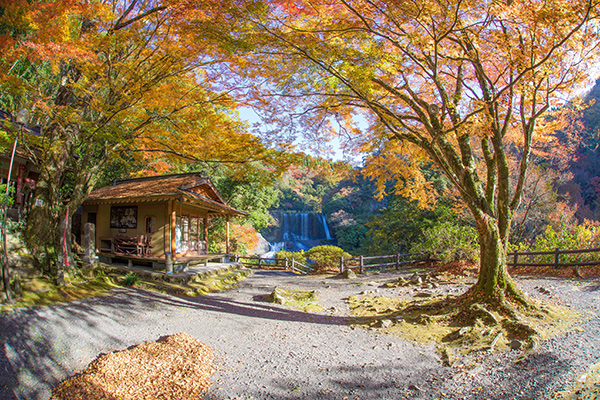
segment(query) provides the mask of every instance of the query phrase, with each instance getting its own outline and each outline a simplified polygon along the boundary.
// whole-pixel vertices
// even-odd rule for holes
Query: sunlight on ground
[[[496,321],[486,319],[484,314],[471,325],[461,326],[456,317],[460,311],[453,301],[454,296],[436,296],[423,300],[403,300],[381,296],[351,296],[348,300],[352,315],[356,318],[354,324],[367,329],[375,329],[419,344],[436,343],[442,357],[448,364],[452,364],[452,354],[466,355],[479,351],[502,351],[517,347],[516,350],[527,350],[537,345],[537,342],[572,329],[574,324],[585,317],[562,306],[538,303],[540,310],[534,311],[520,310],[524,319],[516,323],[510,321],[497,313],[491,313]]]
[[[307,313],[323,311],[323,307],[318,304],[318,300],[315,291],[309,291],[275,288],[269,297],[269,301],[279,304],[289,306]]]
[[[580,376],[571,389],[556,393],[555,399],[560,400],[587,400],[600,399],[600,363],[590,366],[587,372]]]

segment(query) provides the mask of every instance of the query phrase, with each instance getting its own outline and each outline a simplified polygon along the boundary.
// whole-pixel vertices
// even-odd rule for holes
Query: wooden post
[[[514,259],[513,263],[514,262],[513,266],[516,267],[517,267],[518,261],[518,253],[519,252],[515,251],[514,255]]]
[[[396,256],[396,270],[399,270],[400,268],[400,253],[397,253]]]
[[[343,274],[344,270],[344,258],[342,257],[340,257],[340,273]]]
[[[99,252],[101,244],[100,237],[100,230],[98,226],[98,219],[100,207],[97,203],[95,211],[96,213],[95,230],[95,236],[96,252]]]
[[[285,270],[287,271],[289,268],[289,260],[286,256],[285,261]]]
[[[229,215],[227,215],[226,220],[226,253],[229,254],[230,246],[230,226]]]
[[[360,268],[359,270],[361,274],[364,272],[364,262],[362,254],[360,257]]]
[[[555,251],[555,258],[554,262],[555,268],[559,268],[559,248],[556,248]]]
[[[170,232],[170,252],[171,250],[173,261],[176,257],[176,216],[177,212],[172,199],[171,203],[172,203],[171,211]]]
[[[209,222],[208,213],[207,215],[204,219],[204,240],[206,248],[206,254],[208,254],[208,226]]]

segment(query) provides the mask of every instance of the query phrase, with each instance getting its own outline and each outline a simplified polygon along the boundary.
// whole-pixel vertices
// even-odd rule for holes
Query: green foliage
[[[321,212],[330,213],[339,209],[333,209],[325,210],[326,204],[335,193],[342,181],[346,180],[354,173],[348,163],[340,162],[332,162],[306,156],[301,162],[289,167],[283,178],[275,182],[275,187],[280,193],[280,200],[278,209],[284,211],[311,212]]]
[[[447,206],[440,205],[434,209],[427,210],[419,207],[417,202],[408,200],[397,196],[391,196],[390,205],[377,214],[371,216],[365,225],[368,230],[360,253],[371,255],[379,255],[401,253],[408,253],[413,245],[424,241],[424,232],[442,221],[447,221],[454,217]]]
[[[141,277],[133,273],[128,273],[123,279],[123,286],[129,287],[133,287],[134,286],[141,281]]]
[[[5,204],[5,201],[8,206],[9,206],[12,204],[13,200],[11,196],[6,197],[6,184],[0,184],[0,204]]]
[[[522,251],[543,252],[553,251],[557,249],[564,250],[570,250],[596,248],[600,246],[600,227],[597,222],[593,223],[589,221],[579,224],[562,224],[556,228],[549,224],[543,234],[537,236],[533,244],[529,247],[526,242],[511,245],[510,251],[524,252]],[[581,254],[568,254],[560,255],[560,263],[596,261],[597,258],[595,253],[585,253]],[[521,256],[518,261],[522,262],[554,263],[554,254],[549,255],[529,256]]]
[[[423,231],[424,241],[415,243],[411,248],[411,252],[429,252],[432,257],[440,259],[445,262],[464,260],[475,262],[479,260],[479,248],[477,231],[472,226],[461,225],[451,222],[445,222],[435,225]]]
[[[271,208],[277,207],[279,198],[279,192],[272,186],[263,185],[258,178],[248,174],[245,179],[239,179],[229,176],[223,176],[224,171],[218,176],[213,176],[214,184],[230,206],[250,213],[248,219],[253,227],[258,231],[264,229],[274,221],[268,211]]]
[[[362,224],[353,224],[351,225],[343,225],[335,228],[334,232],[337,238],[337,242],[338,246],[348,252],[355,252],[360,248],[367,237],[367,228]]]
[[[295,261],[303,264],[307,264],[307,256],[303,249],[297,252],[282,250],[278,252],[277,252],[275,257],[279,259],[283,259],[287,258],[290,260],[295,260]]]
[[[317,246],[312,248],[305,253],[307,258],[312,262],[312,266],[315,270],[315,272],[338,271],[341,257],[348,258],[352,256],[339,247],[330,245],[324,245],[322,246]]]

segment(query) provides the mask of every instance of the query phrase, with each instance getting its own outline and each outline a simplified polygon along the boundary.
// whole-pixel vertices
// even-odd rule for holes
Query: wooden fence
[[[265,258],[257,256],[245,256],[233,255],[234,262],[238,262],[246,266],[261,268],[264,266],[268,266],[277,269],[282,269],[289,270],[303,274],[307,274],[314,271],[314,269],[299,262],[292,258],[291,260],[287,258]],[[248,261],[241,261],[246,260]]]
[[[572,250],[562,250],[558,249],[551,251],[529,252],[513,252],[507,254],[509,267],[544,267],[553,266],[557,268],[564,267],[574,267],[600,265],[600,256],[595,256],[595,253],[600,253],[600,248]],[[357,269],[363,274],[365,270],[391,268],[400,269],[401,266],[413,263],[431,261],[430,254],[424,253],[399,254],[376,256],[363,256],[348,258],[340,258],[340,273],[348,269]],[[283,258],[263,258],[256,256],[244,256],[234,255],[233,260],[247,266],[260,268],[268,266],[272,268],[289,270],[303,274],[307,274],[314,271],[314,269],[293,259]],[[536,262],[531,261],[537,256],[543,259]],[[561,256],[566,257],[565,262],[561,262]]]
[[[403,265],[419,262],[429,261],[430,259],[429,253],[413,253],[409,254],[400,254],[377,256],[362,256],[350,258],[340,258],[340,272],[342,273],[347,269],[359,269],[359,273],[363,273],[367,269],[378,269],[394,267],[395,269],[399,269]],[[372,261],[380,259],[379,263]]]
[[[536,267],[542,267],[553,266],[557,268],[564,267],[574,267],[585,266],[600,265],[599,257],[594,257],[594,253],[600,253],[600,248],[572,250],[560,250],[558,248],[552,251],[530,252],[518,252],[508,253],[507,255],[509,259],[507,265],[513,267],[525,267],[529,266]],[[541,256],[544,260],[533,263],[532,259],[537,256]],[[567,259],[566,262],[560,262],[561,255],[567,255]],[[524,255],[527,259],[523,262],[519,262],[519,257]],[[589,255],[581,257],[573,256],[576,255],[589,254]]]

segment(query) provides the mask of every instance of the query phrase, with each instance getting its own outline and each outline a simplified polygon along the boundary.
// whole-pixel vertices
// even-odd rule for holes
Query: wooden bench
[[[144,235],[141,235],[132,237],[122,236],[116,236],[111,239],[111,252],[115,254],[142,256],[148,256],[152,254],[152,238]]]

